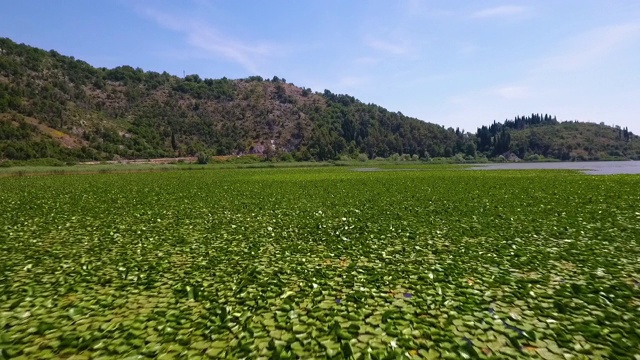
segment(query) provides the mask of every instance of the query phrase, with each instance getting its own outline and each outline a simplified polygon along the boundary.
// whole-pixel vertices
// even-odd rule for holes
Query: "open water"
[[[476,170],[516,170],[539,169],[577,170],[581,170],[587,174],[596,175],[629,174],[640,174],[640,161],[602,161],[600,162],[552,162],[530,163],[513,163],[485,164],[475,165],[469,169]]]

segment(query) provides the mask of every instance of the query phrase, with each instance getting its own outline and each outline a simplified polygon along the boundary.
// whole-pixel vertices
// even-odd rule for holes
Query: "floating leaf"
[[[109,174],[50,177],[0,178],[0,313],[0,355],[5,358],[136,357],[170,358],[207,356],[213,358],[320,358],[332,357],[377,358],[409,357],[436,358],[538,356],[544,358],[572,357],[625,358],[636,356],[639,350],[637,241],[640,237],[637,213],[639,178],[632,176],[593,177],[558,171],[487,172],[463,171],[425,165],[412,172],[387,171],[363,174],[344,168],[310,169],[254,169],[117,175]]]

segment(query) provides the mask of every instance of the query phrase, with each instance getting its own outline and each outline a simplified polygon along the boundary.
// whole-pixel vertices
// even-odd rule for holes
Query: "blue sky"
[[[352,95],[366,103],[376,103],[390,110],[440,124],[475,132],[477,126],[535,112],[555,114],[560,119],[589,121],[626,126],[640,135],[640,1],[592,0],[487,1],[367,0],[253,0],[187,0],[179,1],[71,0],[57,1],[21,0],[3,4],[0,36],[41,48],[50,49],[84,60],[95,66],[112,67],[126,65],[179,75],[196,73],[203,77],[243,78],[252,75],[279,76],[296,85]]]

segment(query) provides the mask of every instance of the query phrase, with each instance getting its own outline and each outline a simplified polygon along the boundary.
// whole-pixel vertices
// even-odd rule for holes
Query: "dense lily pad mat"
[[[95,358],[439,358],[638,358],[640,349],[640,176],[592,177],[569,172],[390,171],[365,173],[333,168],[329,169],[279,169],[0,178],[0,359]]]

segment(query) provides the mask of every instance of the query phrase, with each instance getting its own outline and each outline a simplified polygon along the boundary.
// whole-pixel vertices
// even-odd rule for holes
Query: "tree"
[[[500,133],[494,137],[493,145],[494,151],[493,150],[494,155],[500,155],[510,150],[510,146],[511,138],[510,134],[504,126]]]
[[[17,151],[11,146],[9,146],[5,148],[4,152],[4,156],[9,159],[16,159],[18,158],[18,154]]]
[[[271,161],[277,157],[277,152],[273,147],[271,144],[267,144],[265,147],[263,154],[266,157],[264,158],[268,161]]]
[[[176,139],[175,133],[173,132],[171,132],[171,145],[174,152],[178,149],[178,145]]]
[[[476,146],[474,142],[472,141],[468,141],[465,146],[464,152],[466,156],[476,157]]]
[[[197,159],[197,163],[200,164],[207,164],[209,161],[209,155],[204,152],[199,152],[196,157]]]
[[[486,126],[482,126],[482,128],[479,128],[477,132],[477,136],[478,142],[477,150],[481,151],[482,152],[488,152],[491,150],[492,142],[492,135],[490,130]]]

